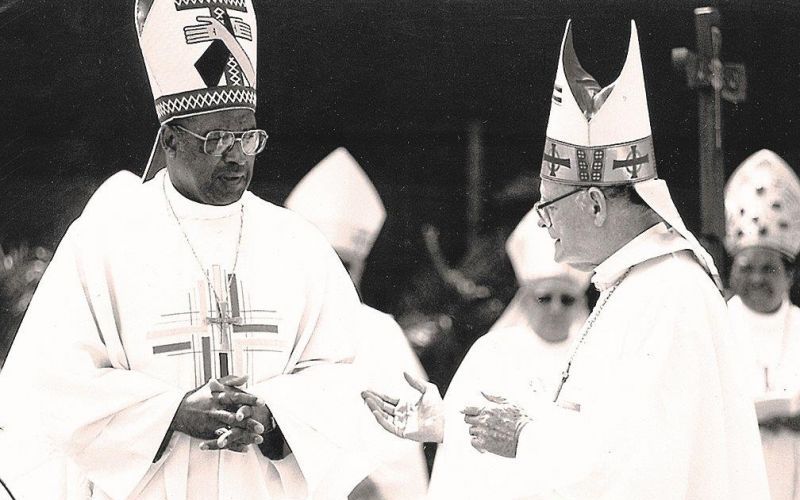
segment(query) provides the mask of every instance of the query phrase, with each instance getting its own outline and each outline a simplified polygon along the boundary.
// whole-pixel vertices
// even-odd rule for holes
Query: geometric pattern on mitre
[[[285,201],[285,206],[301,215],[320,229],[333,247],[345,260],[363,260],[369,254],[386,218],[386,210],[375,187],[359,164],[345,148],[340,147],[328,155],[306,174],[292,191]]]
[[[507,240],[505,247],[515,273],[519,286],[531,285],[537,281],[545,279],[560,279],[570,281],[583,292],[588,288],[591,274],[579,271],[565,264],[559,263],[554,260],[555,248],[555,242],[549,235],[547,229],[538,226],[539,216],[535,209],[528,212],[519,223]]]
[[[180,116],[188,116],[217,110],[242,108],[255,110],[257,38],[256,20],[251,0],[136,0],[136,23],[139,35],[139,40],[159,119],[163,123]]]
[[[744,248],[753,247],[766,247],[779,251],[793,260],[800,251],[800,181],[794,171],[780,156],[769,150],[760,150],[744,160],[734,172],[726,185],[725,194],[726,228],[726,247],[732,256]]]
[[[573,47],[571,21],[568,21],[562,41],[558,66],[554,83],[544,151],[541,166],[541,178],[572,185],[613,185],[639,182],[657,177],[638,35],[635,22],[631,20],[631,31],[626,59],[620,74],[614,82],[595,94],[597,99],[592,110],[583,109],[572,89],[581,85],[575,76],[571,82],[568,75],[575,75],[572,65],[582,71]]]

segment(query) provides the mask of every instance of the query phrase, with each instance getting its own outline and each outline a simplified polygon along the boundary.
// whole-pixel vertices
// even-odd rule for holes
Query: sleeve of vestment
[[[360,303],[348,275],[332,249],[324,244],[316,257],[308,260],[301,279],[305,280],[305,304],[293,352],[284,374],[277,376],[253,386],[249,390],[264,399],[271,410],[306,480],[310,494],[315,498],[326,498],[345,495],[370,472],[376,463],[370,451],[370,444],[364,442],[358,431],[358,412],[366,411],[359,394],[365,387],[351,364],[354,353],[354,329]]]
[[[113,301],[108,299],[111,291],[103,280],[103,258],[91,253],[82,255],[76,243],[82,240],[76,230],[79,221],[74,224],[61,243],[35,294],[12,349],[7,372],[3,372],[3,387],[21,395],[25,403],[16,405],[16,413],[10,420],[15,428],[30,432],[41,431],[79,465],[91,481],[113,498],[127,498],[158,464],[151,463],[184,394],[174,387],[150,376],[127,368],[124,351],[114,320]]]

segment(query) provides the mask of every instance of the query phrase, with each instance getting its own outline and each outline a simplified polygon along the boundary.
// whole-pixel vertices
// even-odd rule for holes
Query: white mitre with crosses
[[[589,285],[590,273],[583,272],[554,260],[555,248],[554,240],[549,236],[548,231],[538,225],[539,217],[536,210],[531,210],[520,222],[506,242],[506,250],[515,273],[519,286],[524,287],[541,280],[554,279],[565,281],[575,288],[577,293],[584,293]]]
[[[593,187],[631,185],[644,202],[658,214],[670,228],[680,234],[688,243],[699,262],[721,290],[722,285],[714,260],[686,227],[672,200],[666,183],[657,176],[645,86],[636,23],[632,21],[627,56],[623,68],[615,82],[603,88],[581,66],[573,49],[571,21],[568,21],[562,43],[552,98],[540,175],[542,180],[578,186]]]
[[[726,248],[732,256],[744,248],[755,247],[764,247],[776,250],[793,260],[800,251],[800,181],[794,171],[782,158],[772,151],[764,149],[753,154],[743,161],[733,173],[725,188],[726,231]]]
[[[576,185],[590,185],[597,186],[639,182],[656,177],[656,167],[636,24],[632,21],[627,58],[621,72],[615,82],[603,88],[581,67],[574,50],[571,25],[568,21],[562,44],[552,98],[541,171],[541,177],[552,181]]]
[[[301,180],[286,199],[285,206],[301,215],[319,228],[343,260],[353,262],[366,259],[382,227],[386,217],[386,211],[377,191],[367,175],[346,149],[340,147],[328,155]]]
[[[256,111],[256,83],[257,41],[256,18],[251,0],[136,0],[135,19],[139,41],[152,91],[159,121],[163,124],[177,118],[230,109],[247,109]],[[165,164],[164,152],[160,150],[157,138],[142,180],[150,180]]]

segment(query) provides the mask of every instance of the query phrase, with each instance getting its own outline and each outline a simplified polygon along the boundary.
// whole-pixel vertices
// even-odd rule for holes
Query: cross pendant
[[[208,317],[207,319],[210,324],[219,326],[220,336],[220,351],[219,355],[220,363],[220,372],[221,376],[226,376],[230,373],[229,356],[231,351],[233,326],[242,324],[242,318],[238,316],[232,317],[228,309],[228,304],[225,300],[218,303],[218,317]]]

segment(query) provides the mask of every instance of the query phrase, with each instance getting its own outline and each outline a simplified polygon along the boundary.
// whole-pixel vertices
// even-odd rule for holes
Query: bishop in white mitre
[[[300,214],[319,228],[329,241],[347,269],[355,285],[359,287],[367,258],[385,221],[386,211],[377,190],[359,164],[345,148],[338,148],[327,156],[306,175],[291,192],[285,203],[286,207]],[[423,381],[428,377],[400,327],[392,316],[362,303],[358,317],[359,328],[354,365],[363,375],[367,387],[375,387],[388,393],[409,390],[403,377],[404,372]],[[428,481],[427,466],[421,445],[387,434],[376,424],[369,413],[365,411],[363,429],[381,442],[382,465],[369,476],[369,482],[353,493],[350,498],[411,500],[425,497]]]
[[[733,336],[741,350],[742,370],[747,376],[750,393],[754,399],[795,398],[800,392],[800,309],[789,301],[789,291],[794,279],[795,259],[800,249],[800,180],[788,164],[771,150],[761,150],[751,155],[738,167],[729,180],[725,192],[726,222],[726,246],[732,257],[731,284],[733,295],[728,304]],[[782,414],[775,416],[765,415],[761,420],[761,436],[771,498],[777,500],[800,498],[800,420],[796,415]]]
[[[576,334],[588,315],[586,293],[589,283],[589,274],[553,261],[554,245],[546,231],[538,226],[538,214],[532,210],[522,220],[507,241],[506,248],[520,288],[502,315],[487,333],[475,342],[460,365],[444,397],[445,422],[443,442],[438,446],[428,498],[497,499],[515,498],[519,489],[512,486],[525,480],[525,474],[516,463],[503,457],[480,452],[471,446],[467,425],[463,420],[462,408],[485,400],[483,394],[500,395],[523,404],[535,405],[537,398],[552,397]]]
[[[617,80],[603,89],[579,64],[572,45],[571,25],[567,25],[556,75],[541,171],[541,198],[536,207],[542,224],[555,241],[555,260],[593,273],[592,282],[601,292],[598,302],[575,340],[552,400],[540,400],[534,409],[495,394],[463,410],[473,448],[516,462],[522,472],[511,498],[540,495],[546,498],[595,499],[766,499],[768,494],[754,410],[729,338],[727,315],[714,262],[683,224],[664,181],[657,178],[637,31],[632,21],[627,58]],[[426,389],[415,413],[373,394],[367,399],[377,419],[389,428],[414,416],[414,428],[431,422]]]
[[[1,426],[23,446],[34,443],[62,458],[77,475],[85,493],[95,499],[186,499],[345,498],[375,465],[356,422],[364,409],[358,392],[362,386],[349,363],[354,354],[358,297],[345,269],[320,232],[300,216],[262,200],[245,190],[252,174],[253,157],[263,149],[267,133],[255,128],[256,24],[251,1],[177,2],[170,0],[142,1],[136,4],[136,24],[161,126],[142,183],[122,172],[101,186],[65,235],[31,303],[0,378],[0,389],[21,404],[0,409]],[[216,439],[194,437],[175,423],[192,420],[181,409],[191,401],[220,401],[223,394],[230,402],[248,400],[234,414],[217,410],[203,419],[220,421]],[[220,204],[214,201],[233,192],[237,197]],[[271,416],[263,422],[250,418],[267,411]],[[30,498],[27,489],[18,491],[18,498]],[[245,421],[250,434],[236,426]],[[233,437],[249,436],[247,443]]]

